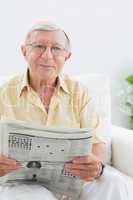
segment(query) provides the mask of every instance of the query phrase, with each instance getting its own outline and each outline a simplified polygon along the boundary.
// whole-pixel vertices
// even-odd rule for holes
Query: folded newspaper
[[[80,178],[69,173],[65,173],[64,169],[64,164],[72,161],[72,159],[78,156],[83,156],[88,155],[89,151],[91,151],[92,138],[93,130],[85,128],[49,128],[45,126],[35,124],[16,120],[2,119],[4,120],[0,120],[0,154],[2,154],[14,158],[22,164],[22,168],[14,171],[0,178],[1,184],[8,183],[15,183],[40,184],[45,186],[46,188],[55,193],[60,193],[72,196],[75,195],[79,195],[81,190],[84,183]]]

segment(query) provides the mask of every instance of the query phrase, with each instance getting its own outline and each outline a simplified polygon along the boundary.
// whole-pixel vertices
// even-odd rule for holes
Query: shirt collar
[[[65,81],[65,79],[64,74],[60,74],[58,77],[58,83],[57,84],[59,88],[61,87],[65,92],[69,94],[70,92],[68,89],[68,87]]]
[[[21,96],[21,95],[24,90],[29,88],[30,87],[29,82],[29,70],[27,69],[23,75],[22,75],[20,83],[18,86],[18,95]]]
[[[19,97],[20,97],[22,93],[26,88],[27,90],[30,89],[29,80],[29,71],[27,68],[26,72],[22,75],[22,77],[21,81],[18,87],[18,93]],[[65,92],[69,94],[70,93],[68,89],[67,85],[65,81],[65,78],[63,74],[60,74],[58,77],[57,82],[57,86],[58,92],[61,87]]]

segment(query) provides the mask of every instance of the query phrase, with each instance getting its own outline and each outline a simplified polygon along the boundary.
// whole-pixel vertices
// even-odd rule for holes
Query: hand
[[[72,163],[69,163],[65,164],[64,169],[65,171],[70,173],[75,176],[79,176],[82,179],[86,181],[92,181],[100,175],[102,169],[102,165],[100,160],[93,154],[90,154],[87,156],[76,157],[76,158],[72,160]]]
[[[20,163],[18,163],[15,159],[7,157],[8,156],[0,155],[0,177],[5,175],[14,170],[16,170],[20,168],[21,167]]]

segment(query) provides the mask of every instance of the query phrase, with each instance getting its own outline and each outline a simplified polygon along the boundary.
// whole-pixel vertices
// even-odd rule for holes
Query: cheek
[[[35,63],[36,63],[37,59],[37,56],[33,53],[31,53],[27,55],[26,59],[29,64],[32,65]]]
[[[65,62],[65,61],[64,57],[58,57],[58,59],[56,59],[56,63],[58,68],[60,69],[64,66]]]

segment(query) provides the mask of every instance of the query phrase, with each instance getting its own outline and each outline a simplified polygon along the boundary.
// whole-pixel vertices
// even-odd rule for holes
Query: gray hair
[[[45,21],[47,22],[42,22],[35,25],[31,28],[27,34],[25,42],[27,41],[27,40],[30,36],[32,32],[36,30],[45,31],[62,31],[64,34],[66,38],[66,43],[68,52],[69,51],[71,51],[71,47],[70,40],[68,36],[64,30],[62,29],[57,25],[53,23],[49,22]]]

